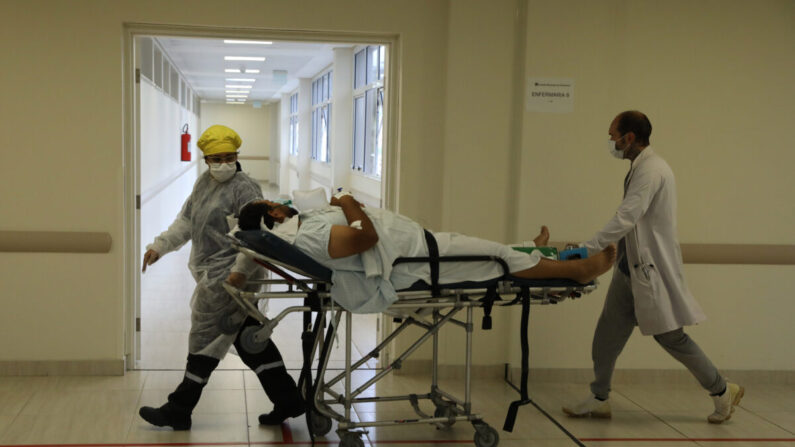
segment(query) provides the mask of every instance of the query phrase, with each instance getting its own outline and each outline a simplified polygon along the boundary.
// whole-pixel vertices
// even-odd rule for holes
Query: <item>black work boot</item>
[[[153,425],[160,427],[171,426],[175,431],[188,430],[191,428],[191,413],[178,408],[169,402],[158,408],[144,406],[139,409],[139,414],[144,420]]]
[[[168,396],[168,402],[159,408],[147,407],[140,407],[139,414],[142,418],[151,424],[162,427],[168,426],[176,430],[189,430],[191,426],[191,413],[198,402],[202,391],[213,371],[217,366],[220,360],[206,356],[189,354],[184,378],[176,390]]]
[[[306,405],[300,393],[294,380],[287,371],[278,350],[272,340],[265,352],[269,354],[267,359],[261,363],[259,367],[253,368],[268,397],[274,405],[273,411],[259,416],[259,423],[263,425],[279,425],[287,419],[304,414]]]
[[[255,372],[268,397],[274,405],[273,411],[259,416],[259,423],[263,425],[279,425],[288,418],[300,416],[305,413],[305,403],[301,396],[296,384],[285,368],[282,357],[272,339],[262,352],[254,354],[245,351],[240,343],[240,334],[235,342],[237,350],[245,364]],[[258,323],[255,319],[249,318],[244,323],[244,327]]]
[[[282,405],[274,405],[274,409],[270,412],[259,416],[259,423],[262,425],[279,425],[287,419],[300,416],[305,413],[305,402],[299,397],[300,401],[297,402],[288,406]]]

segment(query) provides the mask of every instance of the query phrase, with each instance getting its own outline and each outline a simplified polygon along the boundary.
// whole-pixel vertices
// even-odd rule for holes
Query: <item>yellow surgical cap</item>
[[[197,145],[202,151],[205,156],[221,153],[236,152],[243,142],[240,136],[232,129],[222,125],[213,125],[206,129],[197,142]]]

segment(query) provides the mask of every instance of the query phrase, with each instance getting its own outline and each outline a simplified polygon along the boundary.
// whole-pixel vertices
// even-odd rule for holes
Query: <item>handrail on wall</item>
[[[37,252],[60,253],[109,253],[112,245],[112,238],[108,232],[65,232],[43,231],[0,231],[0,252],[12,252],[33,253]],[[795,265],[795,245],[745,244],[681,244],[683,262],[687,264],[730,264],[753,265]]]
[[[108,232],[66,232],[44,231],[0,231],[0,252],[38,253],[42,252],[53,253],[109,253],[112,243],[112,238]]]

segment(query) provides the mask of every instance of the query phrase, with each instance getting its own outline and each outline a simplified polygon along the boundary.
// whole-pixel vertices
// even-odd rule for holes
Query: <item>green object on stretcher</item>
[[[558,259],[558,252],[557,248],[544,246],[540,247],[528,247],[516,246],[511,248],[515,249],[513,250],[524,252],[529,254],[535,251],[540,251],[542,255],[546,258],[556,260]]]

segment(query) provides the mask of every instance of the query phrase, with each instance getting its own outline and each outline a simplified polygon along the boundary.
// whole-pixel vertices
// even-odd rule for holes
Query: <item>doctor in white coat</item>
[[[743,388],[726,380],[699,347],[683,330],[684,326],[697,324],[707,318],[691,294],[684,280],[681,253],[676,231],[676,190],[674,176],[668,164],[651,149],[649,142],[652,126],[647,117],[637,110],[620,113],[612,122],[609,129],[609,150],[615,158],[631,160],[631,167],[624,181],[624,197],[613,218],[590,240],[581,245],[596,253],[608,244],[618,242],[616,265],[603,310],[596,327],[592,349],[595,379],[591,384],[591,395],[583,401],[562,408],[565,413],[574,417],[612,417],[608,399],[616,360],[637,324],[643,335],[651,335],[670,354],[687,367],[713,399],[716,410],[707,418],[710,423],[722,423],[729,418],[745,392]]]

